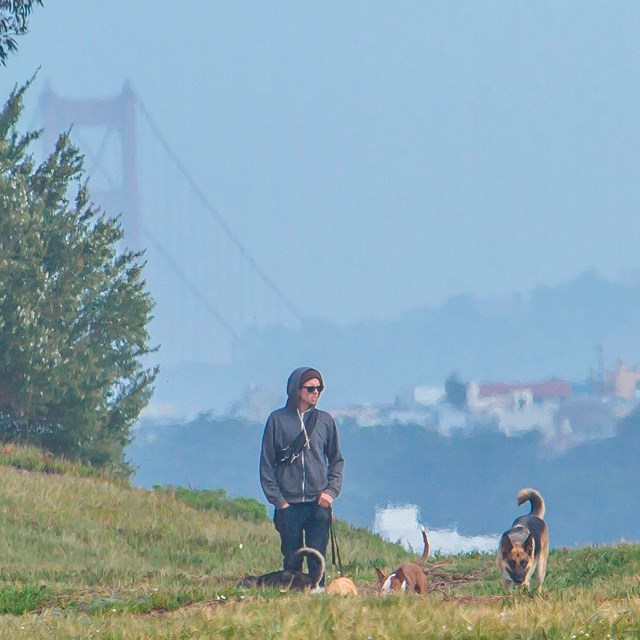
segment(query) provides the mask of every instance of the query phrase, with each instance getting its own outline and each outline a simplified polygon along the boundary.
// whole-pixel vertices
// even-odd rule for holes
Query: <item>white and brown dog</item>
[[[420,559],[415,563],[402,563],[397,567],[387,576],[378,568],[376,568],[380,593],[385,594],[392,592],[400,591],[424,595],[427,591],[427,578],[421,566],[427,559],[429,552],[429,542],[424,526],[421,528],[424,544],[424,550]]]

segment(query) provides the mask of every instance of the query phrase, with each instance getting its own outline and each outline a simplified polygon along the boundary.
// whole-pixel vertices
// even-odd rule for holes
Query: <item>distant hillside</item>
[[[510,438],[498,432],[486,431],[470,436],[444,437],[418,426],[396,425],[367,428],[342,428],[341,443],[346,461],[344,491],[335,507],[340,517],[361,526],[371,526],[376,506],[389,504],[417,504],[420,508],[423,522],[432,527],[448,527],[455,524],[463,534],[497,533],[524,511],[515,502],[516,492],[525,485],[539,488],[547,502],[548,517],[554,547],[640,539],[640,498],[631,488],[640,485],[640,412],[636,412],[617,425],[616,436],[579,446],[556,458],[545,452],[536,433]],[[187,424],[161,426],[150,424],[140,430],[127,453],[138,468],[133,482],[141,485],[172,484],[204,488],[224,487],[233,495],[247,495],[263,500],[258,481],[258,460],[262,425],[240,421],[202,417]]]
[[[300,329],[271,328],[249,332],[239,340],[233,361],[227,365],[186,364],[165,368],[159,379],[154,402],[159,411],[166,405],[183,414],[213,409],[218,413],[224,412],[252,383],[267,388],[284,397],[285,381],[291,370],[303,362],[316,366],[325,374],[327,382],[325,407],[365,403],[382,404],[391,403],[399,392],[418,385],[441,384],[455,370],[462,379],[497,380],[543,379],[555,376],[577,382],[582,381],[598,366],[598,347],[603,347],[606,364],[611,369],[620,358],[632,366],[640,361],[637,332],[640,321],[640,282],[625,284],[606,281],[593,272],[586,272],[576,279],[556,287],[538,287],[529,294],[493,300],[462,296],[453,297],[437,309],[421,308],[417,299],[415,310],[405,314],[396,321],[370,321],[339,327],[317,318],[307,318]]]

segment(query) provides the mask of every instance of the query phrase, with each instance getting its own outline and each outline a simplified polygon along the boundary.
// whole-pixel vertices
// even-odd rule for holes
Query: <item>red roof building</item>
[[[528,391],[532,394],[534,401],[550,400],[555,399],[569,399],[572,394],[572,387],[570,382],[558,379],[552,379],[547,381],[535,382],[495,383],[483,383],[479,384],[478,393],[478,398],[485,398],[508,395],[518,392]]]

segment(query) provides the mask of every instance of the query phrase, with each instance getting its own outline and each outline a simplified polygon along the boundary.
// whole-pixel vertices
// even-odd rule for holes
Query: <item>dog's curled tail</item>
[[[313,556],[317,561],[316,573],[311,576],[313,581],[312,589],[317,589],[324,573],[325,572],[326,564],[325,560],[321,553],[315,549],[307,547],[302,547],[296,551],[295,556],[302,555],[306,557]]]
[[[429,554],[430,548],[428,537],[424,526],[421,526],[421,531],[424,543],[424,548],[423,553],[421,557],[417,562],[418,565],[422,565],[427,559]]]
[[[517,498],[518,505],[521,505],[525,502],[529,501],[531,505],[531,509],[530,514],[543,519],[545,512],[545,504],[544,500],[539,492],[532,488],[524,488],[519,491]]]

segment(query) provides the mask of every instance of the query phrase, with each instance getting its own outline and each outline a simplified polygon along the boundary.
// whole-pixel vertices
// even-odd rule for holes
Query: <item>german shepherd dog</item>
[[[312,555],[318,560],[316,572],[312,575],[306,574],[300,571],[294,570],[281,570],[258,576],[247,576],[240,581],[238,586],[253,588],[277,588],[301,591],[307,590],[318,591],[318,587],[325,570],[325,560],[321,553],[314,549],[307,547],[302,547],[295,552],[295,556],[302,555],[306,557]]]
[[[430,547],[426,531],[422,526],[422,535],[424,543],[424,550],[420,559],[415,563],[402,563],[387,576],[378,568],[375,569],[378,576],[379,592],[384,595],[391,592],[402,591],[422,595],[426,594],[427,588],[427,578],[421,566],[428,557]]]
[[[497,563],[505,589],[511,591],[514,585],[520,587],[530,588],[530,579],[536,571],[537,582],[536,591],[540,592],[545,578],[549,547],[548,530],[543,517],[545,513],[545,504],[541,495],[537,490],[530,488],[523,488],[518,492],[517,501],[519,505],[529,501],[531,505],[531,510],[529,514],[518,518],[514,521],[511,529],[505,532],[502,536],[497,554]]]

